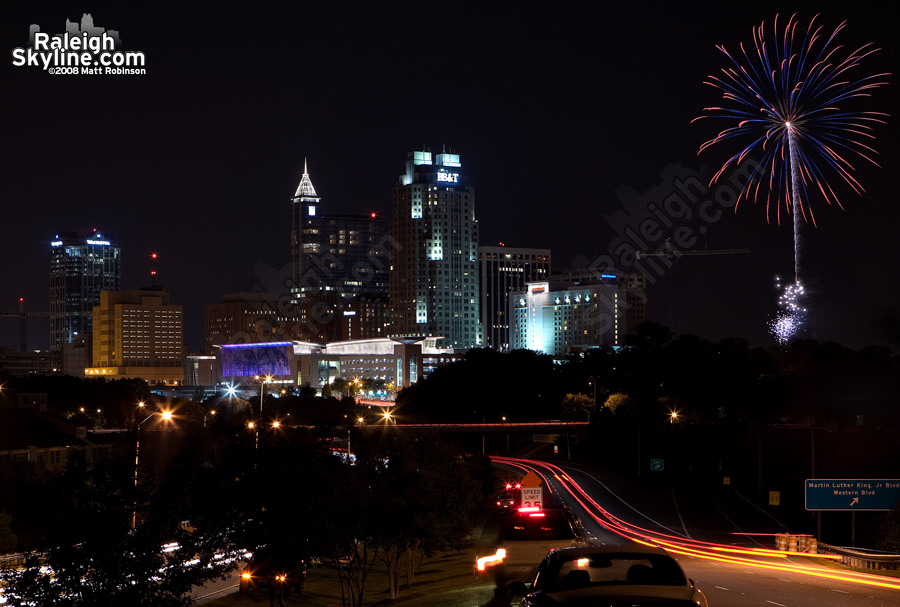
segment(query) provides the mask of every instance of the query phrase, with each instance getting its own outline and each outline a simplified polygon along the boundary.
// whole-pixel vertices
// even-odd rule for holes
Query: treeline
[[[384,563],[390,573],[392,598],[398,595],[401,581],[412,583],[422,555],[458,547],[474,524],[492,481],[489,461],[464,455],[435,436],[411,441],[388,427],[352,431],[353,463],[335,453],[312,432],[302,428],[284,428],[264,435],[257,450],[252,435],[236,420],[183,432],[161,475],[148,473],[144,463],[145,443],[153,443],[149,436],[142,444],[141,476],[135,486],[133,460],[112,457],[91,467],[73,456],[63,472],[47,473],[29,465],[0,464],[2,482],[0,535],[30,553],[29,565],[49,565],[50,570],[35,567],[5,572],[5,595],[11,603],[58,605],[187,605],[190,587],[223,576],[246,551],[271,556],[318,558],[333,565],[351,605],[364,606],[368,573],[377,562]]]
[[[874,346],[854,350],[833,342],[796,341],[786,348],[754,348],[745,340],[733,338],[713,343],[693,335],[673,336],[669,330],[654,323],[643,323],[634,335],[629,335],[623,348],[604,347],[571,356],[562,364],[534,352],[516,351],[505,354],[486,349],[469,351],[461,362],[442,368],[398,395],[397,413],[408,419],[469,422],[480,421],[561,419],[568,415],[586,416],[603,411],[610,396],[625,397],[633,404],[632,414],[641,416],[647,424],[667,424],[670,411],[677,411],[683,421],[723,423],[730,422],[813,425],[839,428],[862,427],[897,428],[900,421],[900,359],[886,347]],[[573,410],[563,404],[569,394],[589,396],[595,406]]]

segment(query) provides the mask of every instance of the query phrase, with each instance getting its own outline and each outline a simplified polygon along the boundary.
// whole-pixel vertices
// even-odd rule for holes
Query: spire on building
[[[316,198],[317,194],[309,176],[307,166],[307,161],[304,157],[304,169],[301,180],[296,191],[294,196],[295,198],[304,197],[311,197]]]

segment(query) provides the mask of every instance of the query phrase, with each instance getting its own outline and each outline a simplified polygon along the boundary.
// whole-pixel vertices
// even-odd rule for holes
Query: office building
[[[292,291],[295,300],[314,299],[321,293],[336,293],[342,303],[362,295],[386,295],[388,291],[388,273],[390,245],[385,224],[375,212],[359,215],[329,213],[317,194],[304,162],[304,172],[292,200],[292,222],[291,241],[292,263]]]
[[[184,386],[205,387],[214,386],[218,383],[217,360],[215,356],[211,355],[189,355],[184,358]]]
[[[468,182],[458,154],[444,153],[433,155],[426,151],[415,151],[408,154],[405,171],[393,191],[393,215],[390,235],[399,247],[391,259],[390,284],[390,299],[391,311],[389,337],[441,337],[443,345],[457,350],[483,346],[483,335],[480,310],[478,248],[479,225],[476,218],[474,189]]]
[[[169,304],[169,292],[167,288],[158,286],[131,291],[105,291],[101,293],[100,304],[94,308],[93,355],[93,367],[84,370],[87,376],[101,376],[114,379],[125,378],[143,378],[151,384],[180,385],[184,379],[183,313],[182,306]]]
[[[18,351],[0,347],[0,372],[10,375],[57,375],[61,373],[61,356],[59,351],[42,351],[38,350],[24,351]]]
[[[618,275],[610,275],[593,284],[577,285],[571,282],[549,281],[529,283],[525,291],[513,293],[510,297],[510,316],[511,320],[510,349],[527,349],[562,358],[568,354],[602,346],[620,346],[630,329],[627,311],[627,285],[620,284]]]
[[[226,294],[221,303],[205,305],[205,350],[207,355],[214,355],[214,345],[275,340],[280,338],[279,331],[282,322],[279,317],[279,309],[283,306],[278,294],[262,292],[245,292],[247,293]]]
[[[479,246],[481,307],[482,323],[484,331],[484,346],[501,351],[508,351],[510,322],[509,313],[509,293],[516,291],[525,291],[527,282],[548,281],[551,270],[551,251],[547,249],[519,248],[503,246]]]
[[[633,333],[637,326],[646,320],[646,278],[643,274],[636,272],[625,273],[615,270],[598,271],[587,268],[556,268],[551,271],[551,280],[557,281],[570,282],[575,285],[608,284],[616,284],[621,297],[624,297],[624,306],[626,333]]]
[[[115,291],[120,289],[121,275],[121,251],[108,235],[101,234],[98,230],[58,233],[51,243],[50,270],[50,305],[51,333],[50,346],[52,350],[61,350],[63,344],[76,342],[80,338],[91,335],[93,307],[99,304],[101,291]]]
[[[342,312],[341,322],[340,341],[384,338],[387,333],[387,325],[389,320],[390,308],[388,297],[360,297],[344,305]]]

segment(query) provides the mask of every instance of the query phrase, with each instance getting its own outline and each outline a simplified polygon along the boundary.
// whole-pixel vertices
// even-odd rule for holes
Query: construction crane
[[[724,249],[682,250],[678,250],[673,247],[671,239],[667,239],[660,250],[654,252],[646,251],[635,251],[635,259],[637,260],[654,257],[678,258],[688,256],[725,255],[744,254],[748,254],[752,251],[746,248],[738,249]],[[675,332],[674,309],[674,291],[672,275],[673,266],[669,264],[668,280],[669,286],[669,321],[670,329]]]
[[[27,318],[44,317],[49,317],[49,312],[26,312],[24,298],[20,297],[18,301],[18,313],[12,314],[4,313],[0,315],[0,317],[15,318],[20,318],[20,351],[27,351]]]
[[[750,249],[725,249],[711,250],[707,249],[701,250],[687,250],[681,251],[677,250],[672,246],[671,239],[667,239],[664,244],[662,250],[656,252],[640,251],[635,252],[636,259],[641,259],[651,257],[659,257],[678,258],[684,256],[726,255],[733,254],[746,254],[751,252]]]

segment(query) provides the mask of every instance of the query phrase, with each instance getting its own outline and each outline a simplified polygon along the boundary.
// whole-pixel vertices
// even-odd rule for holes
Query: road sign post
[[[805,508],[809,511],[888,511],[893,509],[900,500],[900,479],[806,479],[805,484]]]
[[[521,507],[531,507],[542,508],[542,487],[525,487],[523,486],[521,490]]]

